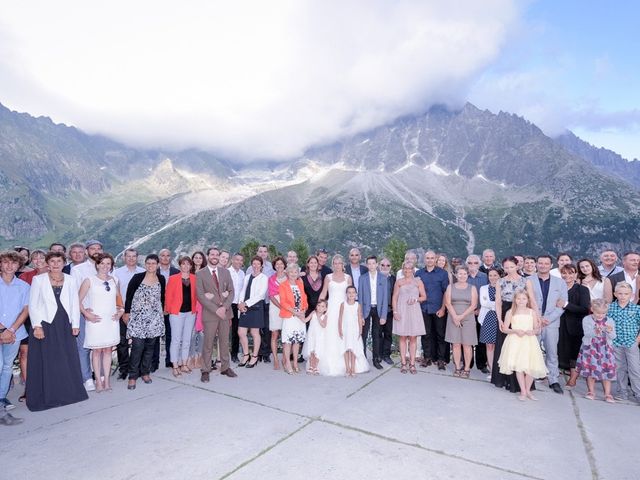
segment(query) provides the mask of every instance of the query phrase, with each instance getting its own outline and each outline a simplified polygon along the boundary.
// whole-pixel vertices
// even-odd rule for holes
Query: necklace
[[[58,286],[64,283],[64,275],[58,278],[55,277],[51,274],[49,274],[50,281],[53,286]]]

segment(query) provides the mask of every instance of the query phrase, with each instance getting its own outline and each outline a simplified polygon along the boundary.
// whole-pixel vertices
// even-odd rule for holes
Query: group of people
[[[260,245],[245,271],[245,257],[215,247],[178,257],[175,268],[169,249],[145,256],[143,268],[138,263],[138,252],[131,247],[123,253],[124,265],[116,269],[114,257],[104,251],[100,240],[70,245],[52,244],[48,251],[20,247],[0,253],[0,402],[4,410],[0,422],[8,426],[22,421],[7,412],[15,407],[7,398],[17,357],[25,390],[20,399],[34,412],[86,400],[90,391],[111,391],[112,353],[116,348],[118,379],[127,380],[127,389],[136,389],[138,379],[151,384],[151,374],[160,367],[161,337],[165,343],[165,365],[177,378],[199,368],[201,382],[209,382],[211,371],[219,368],[222,375],[237,377],[230,363],[246,368],[273,361],[273,368],[291,375],[298,373],[304,361],[307,374],[352,377],[371,368],[366,354],[370,336],[373,368],[382,369],[382,361],[390,365],[393,337],[397,336],[401,373],[417,374],[417,365],[445,370],[453,357],[453,376],[467,379],[474,364],[494,385],[517,393],[520,400],[534,399],[535,380],[546,377],[550,388],[561,395],[561,369],[569,374],[563,388],[573,388],[580,377],[586,378],[589,399],[595,399],[595,381],[602,381],[605,402],[629,398],[640,402],[640,323],[638,253],[626,252],[619,267],[616,253],[608,249],[601,254],[599,267],[587,257],[576,262],[566,252],[558,255],[556,269],[549,254],[535,257],[508,256],[498,265],[493,250],[450,262],[446,256],[427,249],[420,268],[416,251],[407,252],[401,269],[393,274],[389,257],[368,256],[363,264],[359,248],[350,249],[347,260],[335,253],[328,267],[329,253],[321,248],[301,265],[295,251],[270,259],[266,245]]]

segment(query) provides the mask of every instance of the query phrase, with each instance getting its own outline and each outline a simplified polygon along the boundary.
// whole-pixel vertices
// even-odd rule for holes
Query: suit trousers
[[[435,313],[431,314],[422,312],[425,329],[426,334],[421,337],[421,344],[424,358],[429,360],[436,361],[441,360],[448,363],[447,348],[447,342],[445,341],[446,323],[446,316],[438,317]]]
[[[385,325],[381,326],[382,340],[382,357],[390,357],[391,353],[393,330],[393,312],[390,306],[387,315],[387,320]]]
[[[171,327],[169,318],[169,314],[164,316],[165,336],[165,366],[168,368],[172,366],[170,356],[171,334]],[[160,363],[160,337],[157,337],[154,345],[152,365],[152,368],[157,369]]]
[[[218,354],[221,360],[221,373],[229,368],[230,355],[229,350],[229,339],[230,321],[225,318],[221,318],[216,315],[210,314],[204,314],[202,319],[204,330],[203,353],[203,364],[201,371],[207,373],[211,371],[212,367],[211,363],[216,335],[218,335],[219,349]]]
[[[231,308],[232,306],[233,317],[231,321],[231,335],[230,346],[231,356],[235,358],[239,352],[239,346],[238,323],[238,304],[232,303]]]
[[[474,357],[472,360],[471,367],[473,367],[475,359],[475,365],[478,370],[482,370],[482,369],[487,367],[486,345],[478,340],[477,344],[474,348]],[[481,326],[478,322],[476,316],[475,318],[476,322],[477,338],[480,339],[480,330]]]
[[[271,332],[269,329],[269,303],[264,302],[264,321],[265,323],[264,328],[260,328],[261,343],[258,355],[263,356],[269,356],[271,353]]]
[[[126,335],[127,330],[127,326],[121,318],[119,321],[120,333],[120,341],[117,347],[117,351],[118,367],[120,374],[127,374],[129,370],[129,361],[130,357],[129,352],[129,341]]]
[[[640,351],[635,344],[630,347],[613,347],[616,362],[617,374],[617,384],[615,387],[615,393],[626,397],[629,383],[632,391],[636,398],[640,401]]]
[[[551,385],[558,382],[559,376],[559,370],[557,350],[559,338],[559,333],[558,322],[553,326],[550,325],[543,328],[540,338],[543,344],[545,352],[545,360],[546,366],[549,372],[548,377],[548,383]]]
[[[149,375],[151,370],[155,342],[160,337],[144,338],[138,338],[132,337],[132,346],[129,361],[129,379],[134,380],[141,376]]]
[[[369,331],[371,328],[372,344],[372,357],[374,360],[378,360],[382,358],[382,334],[380,322],[380,318],[377,309],[374,305],[366,315],[364,321],[365,323],[363,329],[362,337],[365,355],[366,357],[366,347]]]

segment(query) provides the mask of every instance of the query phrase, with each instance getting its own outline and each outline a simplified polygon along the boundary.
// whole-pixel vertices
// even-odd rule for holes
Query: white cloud
[[[371,1],[194,1],[181,3],[144,0],[134,2],[114,1],[102,3],[59,0],[55,2],[5,2],[0,27],[0,101],[13,108],[46,115],[89,131],[104,133],[137,145],[176,147],[196,146],[246,158],[296,156],[308,147],[387,122],[400,115],[420,112],[433,103],[457,104],[465,99],[469,84],[497,56],[510,29],[518,20],[519,8],[514,0],[464,1],[375,0]]]

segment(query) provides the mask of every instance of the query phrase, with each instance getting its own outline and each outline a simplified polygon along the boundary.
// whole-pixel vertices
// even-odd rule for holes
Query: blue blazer
[[[388,278],[379,272],[376,272],[376,288],[377,296],[376,303],[379,316],[382,319],[386,319],[390,300],[389,297],[389,285]],[[371,306],[371,286],[369,273],[368,271],[360,276],[359,280],[358,291],[358,301],[362,307],[362,315],[366,318],[369,313]]]

